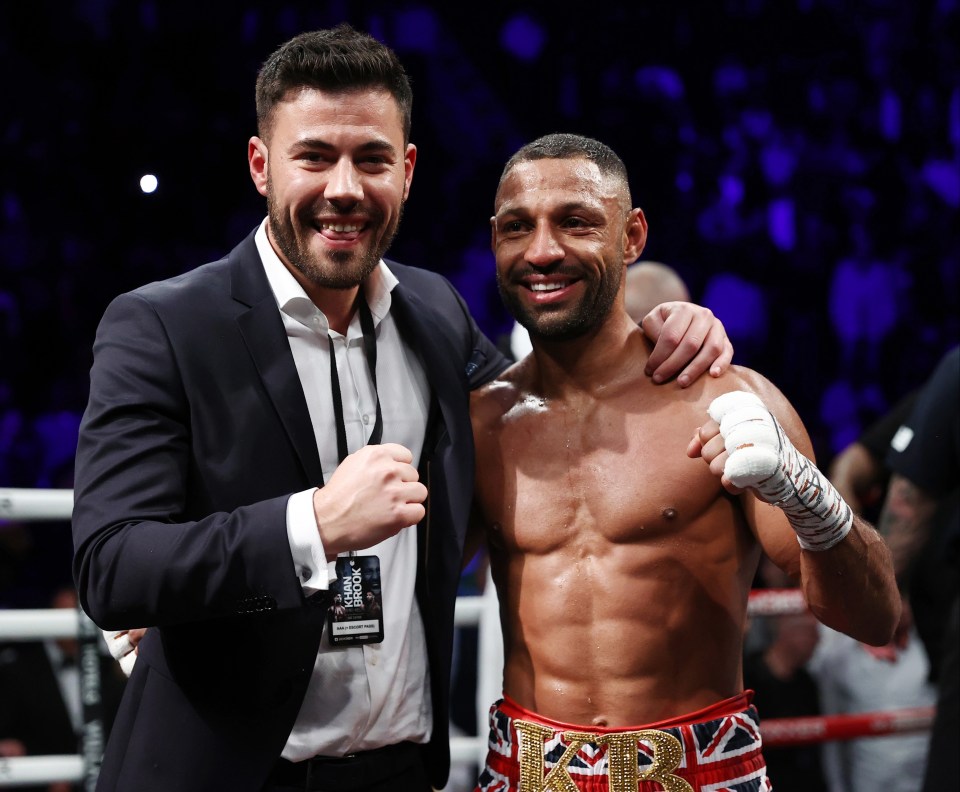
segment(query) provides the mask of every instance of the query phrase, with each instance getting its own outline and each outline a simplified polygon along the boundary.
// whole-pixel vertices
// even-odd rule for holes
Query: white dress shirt
[[[384,642],[356,647],[333,647],[326,628],[305,698],[282,755],[292,762],[318,755],[338,756],[404,741],[427,742],[433,726],[425,634],[414,591],[417,562],[417,527],[409,526],[391,538],[357,554],[378,556],[380,562],[384,627]],[[355,314],[344,336],[330,329],[326,319],[277,256],[267,237],[265,220],[254,236],[265,270],[278,305],[310,414],[325,482],[339,465],[330,377],[329,338],[333,339],[349,453],[353,453],[365,445],[375,423],[376,395],[364,352],[359,317]],[[401,338],[390,310],[392,290],[398,282],[382,260],[364,283],[364,292],[374,321],[377,345],[377,376],[383,423],[382,441],[402,444],[412,452],[415,465],[419,463],[429,410],[429,388],[421,361]],[[296,569],[307,595],[327,587],[335,577],[334,563],[327,564],[311,503],[315,488],[290,496],[287,512],[287,530]]]

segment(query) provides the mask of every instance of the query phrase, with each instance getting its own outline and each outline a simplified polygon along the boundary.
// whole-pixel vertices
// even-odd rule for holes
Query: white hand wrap
[[[119,663],[125,675],[129,678],[137,658],[137,654],[133,645],[129,638],[126,630],[118,631],[102,630],[108,648],[111,654]]]
[[[853,526],[853,512],[833,486],[811,461],[797,451],[775,418],[756,395],[741,390],[720,395],[708,407],[709,415],[719,423],[728,456],[724,469],[725,477],[737,487],[755,489],[764,501],[782,508],[797,535],[800,544],[805,550],[822,551],[834,546],[846,536]]]

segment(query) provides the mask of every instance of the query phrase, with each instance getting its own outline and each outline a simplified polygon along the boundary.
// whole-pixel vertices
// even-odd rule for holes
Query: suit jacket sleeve
[[[466,370],[470,389],[475,389],[490,381],[511,365],[511,361],[502,352],[481,330],[474,320],[463,298],[451,283],[444,278],[444,281],[454,294],[459,305],[464,314],[464,324],[470,335],[468,343],[472,351]]]
[[[209,392],[217,387],[213,377],[206,393],[199,393],[195,375],[188,389],[185,378],[187,351],[170,340],[176,325],[163,319],[153,303],[139,293],[119,296],[108,308],[97,331],[88,406],[82,422],[78,447],[74,519],[74,575],[84,609],[102,628],[113,629],[176,623],[302,605],[303,599],[286,538],[285,513],[288,493],[275,487],[273,497],[244,502],[239,490],[249,489],[243,477],[243,441],[227,435],[214,411],[225,395]],[[238,492],[233,498],[224,489],[213,494],[199,466],[201,451],[207,455],[205,465],[222,467],[224,481],[235,471]],[[217,369],[216,349],[229,358],[230,341],[215,338],[197,341],[210,344],[210,369]]]

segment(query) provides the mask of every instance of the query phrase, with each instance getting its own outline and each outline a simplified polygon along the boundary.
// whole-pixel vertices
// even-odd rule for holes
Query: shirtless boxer
[[[486,537],[501,607],[505,657],[503,700],[491,709],[491,749],[477,789],[527,792],[768,790],[756,713],[742,684],[741,659],[748,593],[762,552],[801,583],[811,610],[823,623],[876,646],[888,642],[899,617],[899,600],[887,548],[872,527],[854,516],[815,466],[810,441],[793,407],[771,383],[754,371],[736,367],[720,379],[702,378],[688,389],[655,387],[643,373],[649,344],[623,308],[623,270],[644,248],[647,226],[641,209],[632,209],[624,163],[602,143],[569,135],[551,135],[525,147],[507,163],[496,194],[492,239],[501,294],[515,316],[531,332],[534,352],[471,397],[476,449],[475,530]]]

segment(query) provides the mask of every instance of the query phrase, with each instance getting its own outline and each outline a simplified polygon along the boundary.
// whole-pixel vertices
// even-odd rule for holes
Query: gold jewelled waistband
[[[598,734],[585,732],[565,731],[560,734],[567,745],[564,753],[545,776],[545,743],[557,734],[553,729],[534,723],[516,719],[512,721],[519,738],[520,792],[577,792],[578,788],[568,771],[569,763],[585,744],[605,745],[607,749],[608,780],[610,792],[635,792],[640,781],[655,781],[661,784],[666,792],[693,792],[693,788],[686,780],[672,773],[682,763],[684,752],[680,740],[668,732],[654,729]],[[637,760],[638,745],[642,742],[652,747],[652,761],[649,767],[640,770]]]

